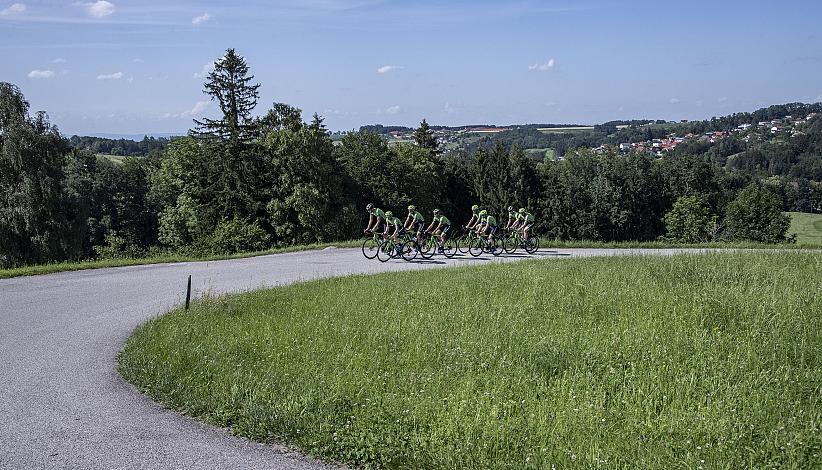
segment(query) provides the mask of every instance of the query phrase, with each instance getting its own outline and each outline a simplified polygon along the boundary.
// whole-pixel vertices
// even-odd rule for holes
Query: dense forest
[[[415,133],[416,144],[390,145],[372,128],[346,134],[336,146],[318,114],[306,122],[298,108],[276,102],[265,112],[257,115],[258,88],[243,57],[230,48],[206,79],[203,91],[219,104],[220,118],[195,121],[189,136],[171,139],[143,139],[138,150],[118,143],[124,155],[142,154],[115,162],[95,155],[104,151],[103,141],[75,142],[62,136],[43,111],[32,115],[20,89],[9,82],[0,85],[0,267],[98,257],[136,257],[158,252],[225,253],[357,237],[361,232],[368,201],[401,214],[404,206],[413,203],[426,214],[439,207],[454,221],[467,221],[471,204],[479,204],[500,216],[508,205],[529,207],[537,217],[536,231],[550,238],[612,241],[669,239],[681,241],[738,240],[784,242],[788,223],[782,209],[817,210],[822,204],[820,169],[822,122],[819,118],[804,137],[783,144],[697,148],[660,158],[645,154],[590,151],[603,141],[578,135],[564,142],[565,160],[540,162],[526,156],[523,140],[536,128],[503,133],[517,138],[502,138],[463,154],[440,154],[431,128],[424,121]],[[616,142],[643,127],[639,123],[608,136],[605,128],[595,131]],[[731,116],[689,126],[732,126],[741,119]],[[770,110],[750,117],[766,119]],[[538,138],[554,139],[550,133]]]
[[[111,139],[99,137],[85,136],[79,136],[75,135],[68,138],[68,143],[73,149],[86,150],[96,154],[103,154],[115,156],[148,156],[151,152],[164,150],[173,138],[163,137],[144,136],[142,140],[138,141],[127,139]]]

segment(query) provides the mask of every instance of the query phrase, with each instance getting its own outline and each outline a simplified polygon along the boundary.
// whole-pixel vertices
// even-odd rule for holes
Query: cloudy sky
[[[231,46],[246,57],[261,87],[260,114],[276,100],[294,105],[304,110],[306,120],[313,111],[325,116],[329,128],[337,130],[373,123],[416,125],[423,117],[436,124],[498,123],[592,123],[625,118],[694,119],[722,115],[789,101],[822,101],[822,1],[631,1],[627,0],[415,1],[372,0],[220,1],[119,0],[71,1],[0,0],[0,79],[19,85],[35,110],[46,110],[64,133],[157,133],[186,131],[195,117],[216,112],[201,89],[211,62]]]

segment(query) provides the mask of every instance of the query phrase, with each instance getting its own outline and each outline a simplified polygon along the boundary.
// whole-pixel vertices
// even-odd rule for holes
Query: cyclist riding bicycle
[[[389,237],[388,233],[393,226],[394,230],[390,236],[396,244],[399,242],[399,235],[405,234],[405,229],[404,229],[400,220],[396,217],[394,217],[392,211],[385,211],[385,218],[386,224],[385,230],[383,234],[385,237]]]
[[[372,232],[376,232],[380,225],[381,221],[385,221],[385,213],[380,209],[375,207],[373,203],[369,203],[366,207],[366,210],[369,215],[369,220],[367,228],[364,231],[364,233]]]
[[[486,233],[489,237],[489,240],[493,241],[497,226],[497,222],[496,218],[491,215],[487,213],[487,210],[483,210],[479,213],[480,217],[481,225],[477,228],[477,232],[482,235]]]
[[[466,225],[465,227],[470,230],[475,228],[480,221],[479,212],[479,205],[472,205],[471,209],[472,213],[472,217]]]
[[[432,222],[426,230],[427,232],[436,234],[441,244],[445,244],[445,236],[450,229],[451,223],[449,219],[443,215],[439,209],[435,209],[433,212],[433,217]]]
[[[529,212],[524,208],[520,208],[518,214],[518,228],[523,236],[523,241],[527,241],[529,232],[533,226],[535,221],[535,217]]]
[[[403,227],[407,230],[413,230],[417,237],[419,238],[424,227],[424,218],[422,214],[418,211],[414,205],[408,205],[408,214]]]
[[[507,210],[508,212],[508,219],[506,224],[505,229],[513,229],[513,227],[517,220],[518,216],[518,212],[516,211],[515,210],[513,206],[508,206]]]

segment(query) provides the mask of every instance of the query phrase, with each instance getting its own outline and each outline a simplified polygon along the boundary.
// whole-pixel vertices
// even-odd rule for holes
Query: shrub
[[[224,220],[218,224],[213,234],[207,241],[206,249],[216,254],[226,254],[253,251],[260,251],[270,247],[271,240],[270,235],[263,230],[256,222],[250,223],[241,219],[236,218],[231,220]]]
[[[782,243],[790,240],[786,236],[790,223],[790,218],[782,212],[782,203],[779,198],[757,181],[747,186],[728,206],[725,219],[726,235],[731,240],[748,240],[769,243]]]
[[[691,243],[709,242],[716,234],[717,218],[700,198],[695,196],[678,198],[669,212],[664,216],[664,220],[667,232],[666,239],[678,242]]]
[[[127,258],[131,259],[146,256],[146,251],[137,244],[132,237],[118,233],[117,231],[112,230],[106,233],[104,240],[104,245],[94,246],[93,248],[97,256],[104,259]]]

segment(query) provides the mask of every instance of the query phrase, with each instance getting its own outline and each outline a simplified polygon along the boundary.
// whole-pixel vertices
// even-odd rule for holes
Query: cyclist
[[[479,205],[472,205],[471,209],[472,213],[472,217],[466,225],[465,228],[470,230],[475,228],[480,221],[479,214]]]
[[[396,244],[399,242],[398,237],[406,232],[405,231],[400,220],[396,217],[394,217],[392,211],[385,211],[385,230],[383,234],[386,239],[389,235],[388,234],[391,228],[395,228],[393,232],[390,236]]]
[[[449,219],[443,215],[439,209],[435,209],[433,212],[433,219],[426,231],[430,233],[436,234],[441,244],[444,245],[445,241],[445,236],[450,229],[451,223]],[[438,250],[442,251],[442,247]]]
[[[535,217],[528,211],[524,208],[520,208],[518,212],[518,222],[519,222],[517,226],[523,236],[523,241],[527,241],[529,232],[533,226],[535,221]]]
[[[369,216],[369,220],[367,228],[364,231],[364,233],[372,232],[376,232],[380,225],[381,221],[385,221],[385,213],[380,209],[375,207],[373,203],[369,203],[366,207],[366,211],[368,212]]]
[[[413,230],[413,231],[419,239],[424,226],[424,218],[422,214],[418,211],[414,205],[408,205],[408,214],[404,226],[404,230]]]
[[[505,229],[509,229],[513,230],[513,227],[516,222],[518,218],[518,212],[516,211],[515,210],[513,206],[508,206],[507,210],[508,212],[508,219],[506,224]]]
[[[486,234],[489,236],[489,240],[493,242],[497,226],[497,222],[496,218],[491,215],[487,213],[487,210],[483,210],[479,213],[480,219],[480,226],[476,229],[479,235]]]

